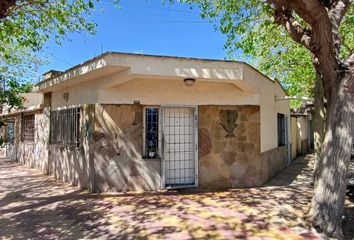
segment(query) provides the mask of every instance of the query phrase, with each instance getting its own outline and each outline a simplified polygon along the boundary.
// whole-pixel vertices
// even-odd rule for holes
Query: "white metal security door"
[[[196,186],[197,184],[197,140],[197,133],[196,129],[197,121],[196,108],[192,107],[162,107],[163,119],[162,123],[163,133],[163,167],[164,171],[163,175],[165,187],[168,188],[178,188]]]

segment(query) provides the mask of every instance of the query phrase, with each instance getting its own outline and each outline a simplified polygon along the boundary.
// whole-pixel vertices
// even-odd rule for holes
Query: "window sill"
[[[159,161],[162,159],[160,157],[156,157],[152,158],[148,157],[142,157],[143,160],[150,161]]]

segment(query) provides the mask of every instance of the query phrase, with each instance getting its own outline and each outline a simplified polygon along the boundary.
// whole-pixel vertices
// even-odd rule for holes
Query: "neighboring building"
[[[258,186],[266,182],[289,163],[289,122],[290,110],[288,101],[274,101],[278,97],[285,97],[286,93],[278,82],[271,80],[246,63],[239,62],[115,53],[106,53],[63,72],[50,72],[44,75],[48,78],[36,85],[35,92],[28,99],[36,99],[41,102],[36,107],[26,108],[24,111],[3,115],[14,123],[8,125],[10,155],[22,163],[39,169],[61,180],[95,191],[111,191],[154,190],[170,188],[197,187],[203,189],[216,189]]]
[[[291,143],[291,150],[292,160],[298,156],[303,155],[307,153],[314,148],[314,138],[313,123],[312,116],[311,112],[304,112],[300,113],[293,112],[291,115],[291,138],[292,136]]]

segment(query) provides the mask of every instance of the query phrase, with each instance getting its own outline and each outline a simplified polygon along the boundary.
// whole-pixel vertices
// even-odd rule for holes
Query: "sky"
[[[38,72],[39,76],[45,72],[52,69],[62,71],[74,66],[103,53],[109,51],[171,56],[205,58],[212,59],[226,59],[226,50],[223,48],[227,38],[219,32],[215,30],[214,25],[207,20],[204,20],[200,17],[198,8],[190,9],[189,5],[177,3],[172,5],[168,4],[162,4],[162,0],[121,0],[118,8],[114,7],[109,0],[101,0],[97,8],[93,13],[91,19],[97,23],[96,34],[92,36],[85,33],[79,33],[69,34],[61,46],[51,41],[45,45],[43,52],[47,59],[47,64],[39,67]]]

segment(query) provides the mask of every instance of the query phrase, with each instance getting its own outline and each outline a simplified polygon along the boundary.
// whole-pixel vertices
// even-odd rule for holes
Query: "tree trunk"
[[[314,95],[314,112],[313,119],[314,125],[313,123],[314,133],[314,150],[315,154],[314,175],[314,186],[316,186],[319,172],[320,156],[324,139],[325,133],[325,124],[326,110],[324,104],[324,90],[322,81],[321,76],[318,72],[316,75],[316,77]]]
[[[0,1],[0,20],[6,18],[8,16],[8,12],[10,8],[15,6],[16,4],[16,0],[4,0]]]
[[[343,239],[342,224],[342,218],[344,207],[348,168],[350,161],[351,151],[353,140],[352,131],[353,133],[354,109],[354,76],[352,71],[346,73],[342,78],[338,80],[337,85],[333,87],[327,115],[326,133],[321,156],[321,163],[318,170],[319,172],[317,183],[311,205],[311,210],[310,214],[312,223],[315,229],[320,233],[328,237],[334,237],[339,239]]]

